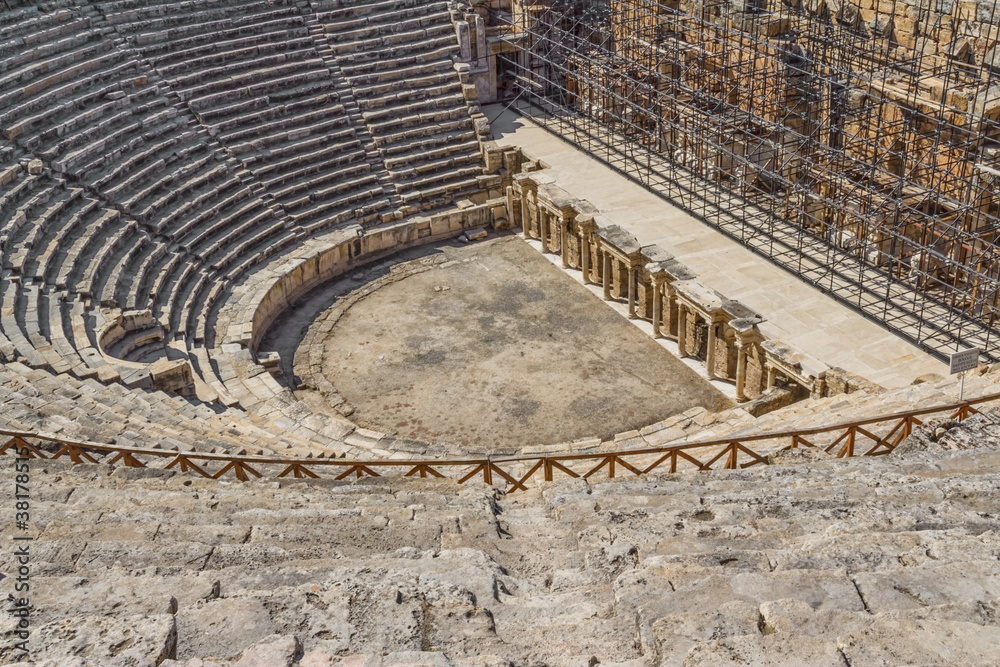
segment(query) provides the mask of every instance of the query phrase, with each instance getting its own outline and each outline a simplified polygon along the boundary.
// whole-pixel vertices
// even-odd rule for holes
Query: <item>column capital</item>
[[[597,224],[594,219],[595,213],[586,212],[584,213],[579,213],[575,216],[574,220],[579,234],[589,236],[593,234],[597,226]]]

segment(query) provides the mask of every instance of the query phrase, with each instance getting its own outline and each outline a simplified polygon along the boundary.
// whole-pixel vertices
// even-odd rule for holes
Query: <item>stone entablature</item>
[[[704,362],[709,377],[734,383],[738,402],[756,399],[777,384],[785,387],[798,397],[819,397],[829,394],[825,381],[827,365],[783,343],[767,339],[757,326],[766,319],[743,303],[725,297],[697,279],[697,275],[669,252],[654,244],[643,246],[630,232],[601,215],[590,202],[577,198],[556,184],[554,178],[543,170],[516,174],[507,196],[511,224],[521,227],[526,238],[540,239],[543,251],[560,255],[563,267],[581,270],[585,283],[601,285],[605,299],[627,302],[629,318],[650,321],[654,337],[675,340],[681,356],[693,356]]]

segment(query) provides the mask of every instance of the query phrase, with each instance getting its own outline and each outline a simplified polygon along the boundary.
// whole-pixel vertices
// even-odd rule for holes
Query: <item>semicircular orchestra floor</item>
[[[545,259],[518,237],[506,236],[471,245],[446,244],[380,274],[378,289],[360,275],[353,275],[355,296],[339,299],[314,322],[295,356],[295,374],[305,381],[297,394],[314,408],[325,401],[309,379],[309,360],[319,358],[314,346],[322,346],[322,374],[352,409],[351,420],[363,426],[404,438],[495,450],[537,444],[554,444],[590,437],[602,437],[646,425],[700,405],[713,412],[730,407],[729,400],[684,364]]]

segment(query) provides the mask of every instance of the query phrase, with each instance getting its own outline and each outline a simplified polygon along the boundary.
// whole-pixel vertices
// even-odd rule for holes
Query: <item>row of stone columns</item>
[[[517,174],[508,195],[508,208],[519,211],[524,237],[540,239],[544,252],[560,253],[562,267],[581,269],[585,283],[600,284],[605,300],[620,299],[628,302],[628,317],[645,319],[651,322],[654,337],[676,339],[680,355],[703,358],[709,377],[733,381],[738,401],[754,399],[781,379],[800,384],[814,394],[816,378],[803,372],[793,353],[784,346],[767,344],[757,325],[764,321],[760,315],[739,302],[727,299],[699,281],[691,270],[669,253],[655,245],[643,246],[626,230],[601,216],[588,201],[576,199],[554,184],[553,179],[543,171]],[[704,331],[704,352],[697,338],[699,330]],[[642,312],[637,309],[640,291],[643,297]]]

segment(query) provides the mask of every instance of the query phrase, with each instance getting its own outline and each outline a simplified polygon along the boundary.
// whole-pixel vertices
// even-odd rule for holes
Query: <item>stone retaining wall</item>
[[[366,231],[355,225],[307,246],[283,263],[267,269],[265,273],[274,278],[256,282],[250,299],[239,299],[245,317],[239,318],[247,325],[231,331],[224,337],[225,343],[241,343],[255,353],[262,336],[287,307],[308,291],[353,267],[411,247],[455,237],[470,228],[492,226],[494,202],[451,211],[427,218],[412,219]]]

